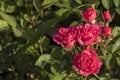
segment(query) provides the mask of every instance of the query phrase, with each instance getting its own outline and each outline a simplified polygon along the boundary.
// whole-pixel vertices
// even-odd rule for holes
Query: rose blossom
[[[75,55],[73,59],[73,67],[77,72],[78,70],[80,74],[84,76],[89,76],[90,74],[94,74],[95,72],[95,74],[99,73],[99,71],[102,65],[102,60],[98,59],[98,55],[97,54],[94,50],[90,50],[86,49],[87,50],[84,50],[80,53]]]
[[[76,39],[77,29],[76,31],[77,28],[76,27],[72,27],[64,28],[60,27],[59,29],[58,27],[58,34],[54,34],[53,36],[53,40],[56,42],[58,42],[56,43],[62,45],[62,47],[68,48],[72,48],[75,44],[76,43]]]
[[[107,37],[109,37],[111,35],[112,29],[111,27],[107,26],[105,26],[102,30],[102,34]]]
[[[77,38],[78,42],[82,45],[92,45],[96,43],[98,38],[100,34],[100,27],[96,24],[85,24],[85,25],[79,28],[80,29],[78,35],[77,33]]]
[[[105,22],[108,22],[111,18],[110,12],[109,11],[105,11],[103,14],[103,18]]]
[[[95,20],[96,16],[96,10],[93,8],[89,8],[85,11],[82,11],[81,14],[83,15],[84,19],[88,21],[92,21]]]

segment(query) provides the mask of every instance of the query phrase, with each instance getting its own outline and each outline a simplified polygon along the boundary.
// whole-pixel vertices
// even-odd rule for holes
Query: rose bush
[[[0,80],[119,80],[120,78],[120,22],[119,24],[120,18],[120,0],[0,0]]]

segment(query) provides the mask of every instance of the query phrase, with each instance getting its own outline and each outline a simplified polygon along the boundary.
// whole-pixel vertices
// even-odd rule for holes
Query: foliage
[[[73,26],[85,23],[80,12],[88,7],[95,5],[95,7],[97,11],[97,21],[100,21],[102,17],[101,15],[103,11],[108,10],[111,12],[112,18],[110,25],[113,29],[112,31],[113,35],[113,39],[108,41],[109,42],[104,45],[106,46],[100,47],[98,45],[98,50],[102,55],[99,56],[104,60],[104,64],[101,69],[99,75],[92,75],[88,77],[87,76],[86,80],[97,80],[98,76],[100,80],[107,80],[114,79],[119,80],[120,78],[120,24],[120,0],[0,0],[0,80],[82,80],[86,78],[84,77],[80,75],[81,74],[75,72],[72,67],[73,63],[72,61],[73,57],[73,56],[70,51],[65,49],[53,42],[52,37],[53,34],[57,32],[57,27],[55,25],[60,24],[66,27],[69,26]],[[77,52],[82,49],[77,46],[75,46],[77,50],[75,51]]]

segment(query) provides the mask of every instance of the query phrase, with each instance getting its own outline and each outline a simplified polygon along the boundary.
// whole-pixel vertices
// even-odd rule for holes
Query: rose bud
[[[112,28],[108,26],[105,26],[102,30],[102,34],[107,37],[110,37],[112,32]]]
[[[111,18],[110,12],[109,11],[105,11],[103,14],[103,18],[105,22],[109,22]]]
[[[92,21],[95,20],[96,16],[96,10],[93,8],[89,8],[85,11],[82,11],[81,14],[83,15],[84,19],[88,21]]]

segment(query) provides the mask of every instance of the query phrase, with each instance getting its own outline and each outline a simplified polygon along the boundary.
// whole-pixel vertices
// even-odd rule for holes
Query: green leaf
[[[63,79],[61,75],[56,75],[53,80],[63,80]]]
[[[64,7],[64,4],[58,2],[54,4],[56,6],[61,8]]]
[[[100,80],[109,80],[107,78],[103,77],[101,77]]]
[[[8,5],[6,11],[6,13],[11,13],[15,11],[16,7],[13,5]]]
[[[17,26],[17,22],[15,18],[15,17],[8,15],[4,13],[0,12],[0,16],[11,26],[15,36],[18,37],[22,36],[23,34],[20,29],[16,28]]]
[[[82,4],[82,0],[75,0],[78,4]]]
[[[23,0],[17,0],[16,3],[17,6],[22,7],[24,3],[23,4]]]
[[[40,12],[41,6],[40,0],[33,0],[33,4],[35,8],[37,11],[38,12]]]
[[[60,73],[62,74],[57,74],[53,76],[55,77],[51,76],[52,77],[54,77],[50,80],[63,80],[63,78],[67,75],[64,73]]]
[[[40,41],[40,42],[44,51],[45,49],[47,51],[48,50],[50,41],[48,37],[47,36],[43,36]]]
[[[117,63],[119,66],[120,64],[120,57],[116,57]]]
[[[60,74],[59,73],[58,74],[54,67],[51,66],[51,72],[56,75]]]
[[[0,1],[0,11],[5,12],[6,9],[6,5],[4,1]]]
[[[114,10],[117,12],[120,16],[120,9],[118,8]]]
[[[8,28],[8,25],[6,21],[0,19],[0,31],[5,29]]]
[[[43,68],[51,59],[51,55],[49,54],[42,54],[38,59],[35,64],[36,65]]]
[[[57,59],[60,59],[62,55],[62,52],[60,48],[54,47],[51,52],[52,56],[53,57]]]
[[[66,61],[65,59],[60,62],[61,67],[65,67],[67,63],[67,59]]]
[[[105,64],[107,68],[107,69],[111,69],[110,62],[112,58],[112,54],[109,53],[106,58],[105,60]]]
[[[120,27],[118,26],[117,26],[112,29],[112,33],[113,37],[118,36],[116,35],[120,34]]]
[[[110,0],[102,0],[102,3],[105,8],[108,9],[110,8]]]
[[[88,80],[98,80],[95,78],[91,78]]]
[[[113,0],[114,3],[117,8],[118,8],[120,4],[120,0]]]
[[[2,50],[2,45],[0,43],[0,53]]]
[[[78,25],[78,22],[76,21],[74,21],[69,25],[73,26]]]
[[[62,8],[60,9],[55,13],[59,16],[61,16],[68,10],[63,8]]]
[[[120,38],[117,40],[116,41],[113,46],[112,49],[112,53],[116,52],[115,51],[120,49]]]
[[[35,25],[38,26],[38,33],[37,34],[43,34],[46,33],[51,28],[54,27],[57,22],[59,22],[62,19],[58,17],[48,20],[42,24],[42,25],[40,24]],[[40,25],[41,25],[41,26]]]
[[[110,80],[111,78],[111,77],[110,73],[105,73],[105,78],[106,76],[107,80]]]
[[[92,4],[99,4],[100,2],[100,0],[85,0],[87,3]]]
[[[44,0],[42,4],[43,7],[50,4],[57,2],[59,0]]]
[[[10,25],[13,27],[16,27],[17,25],[17,23],[15,17],[8,15],[4,13],[0,12],[0,16]]]
[[[68,9],[71,9],[71,0],[62,0],[64,4],[62,5]]]
[[[14,33],[15,36],[18,37],[22,36],[23,34],[21,30],[15,27],[12,27],[12,29]]]

